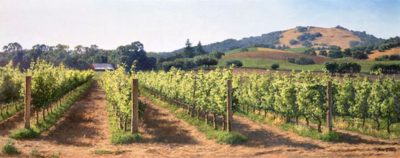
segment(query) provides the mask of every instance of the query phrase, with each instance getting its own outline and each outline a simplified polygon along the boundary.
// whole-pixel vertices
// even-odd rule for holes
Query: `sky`
[[[229,38],[240,39],[244,37],[255,36],[274,31],[284,30],[298,26],[309,26],[332,27],[340,25],[352,30],[363,31],[381,38],[387,38],[400,35],[400,0],[0,0],[0,47],[12,42],[18,42],[25,48],[30,48],[36,44],[55,45],[59,43],[66,44],[72,48],[79,44],[86,46],[95,44],[104,49],[114,49],[121,45],[125,45],[135,41],[141,41],[147,51],[164,52],[171,51],[183,47],[188,37],[194,45],[200,40],[203,45],[224,40]]]

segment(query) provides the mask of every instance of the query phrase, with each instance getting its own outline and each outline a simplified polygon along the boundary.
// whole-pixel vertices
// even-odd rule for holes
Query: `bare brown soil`
[[[15,145],[23,153],[17,157],[29,157],[32,150],[37,150],[42,155],[48,157],[54,154],[63,157],[181,157],[399,157],[400,146],[395,144],[387,143],[377,140],[369,140],[369,138],[361,138],[349,142],[329,143],[302,137],[292,133],[283,131],[272,126],[256,123],[246,118],[238,116],[234,116],[234,121],[233,130],[240,132],[248,137],[249,141],[241,145],[224,145],[215,143],[213,140],[208,140],[204,134],[199,132],[196,128],[178,119],[169,111],[154,104],[151,100],[141,97],[141,100],[147,104],[144,120],[142,120],[140,131],[143,135],[143,139],[141,142],[128,145],[112,145],[110,142],[110,133],[108,129],[108,125],[105,96],[104,92],[96,84],[90,89],[90,93],[75,104],[65,116],[54,128],[43,134],[40,138],[31,140],[15,141]],[[114,154],[109,154],[97,155],[93,153],[97,150],[105,150],[114,152]],[[8,138],[3,135],[0,138],[0,144],[4,144]],[[0,157],[7,157],[3,153]],[[349,135],[349,139],[355,137]]]
[[[258,51],[252,51],[236,53],[228,54],[222,57],[224,58],[223,59],[243,58],[253,58],[262,59],[281,60],[288,60],[288,58],[299,58],[301,57],[313,59],[315,63],[323,63],[330,60],[329,58],[318,56],[309,55],[301,53],[295,53],[286,51],[270,49],[271,50],[262,50],[262,49]]]

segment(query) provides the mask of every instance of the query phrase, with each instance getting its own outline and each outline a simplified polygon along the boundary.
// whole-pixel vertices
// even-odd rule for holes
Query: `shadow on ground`
[[[145,133],[150,135],[152,137],[149,139],[144,139],[143,142],[162,143],[171,144],[197,144],[198,142],[191,136],[187,130],[180,127],[179,124],[179,120],[177,120],[170,114],[165,113],[165,111],[161,111],[160,109],[152,107],[155,105],[147,105],[151,103],[147,102],[145,114],[144,123],[143,121]]]

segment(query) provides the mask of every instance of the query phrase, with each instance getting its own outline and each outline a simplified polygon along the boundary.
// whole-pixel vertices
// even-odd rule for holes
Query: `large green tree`
[[[208,53],[209,52],[205,51],[200,41],[199,42],[196,47],[196,55],[204,55]]]
[[[191,58],[195,56],[194,48],[193,48],[191,43],[189,39],[187,39],[184,50],[183,51],[181,54],[182,57],[187,58]]]

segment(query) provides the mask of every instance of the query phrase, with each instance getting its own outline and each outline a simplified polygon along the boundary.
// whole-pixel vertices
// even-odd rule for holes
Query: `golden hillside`
[[[400,55],[400,47],[395,47],[397,48],[391,48],[393,49],[386,50],[383,52],[381,52],[377,50],[373,51],[374,52],[367,57],[369,57],[368,60],[376,60],[374,59],[384,55],[391,55],[396,54]]]
[[[291,45],[289,41],[293,39],[296,40],[298,39],[296,38],[304,33],[308,33],[313,34],[318,32],[322,34],[322,37],[319,37],[312,41],[310,42],[313,44],[317,44],[334,45],[339,46],[344,49],[346,48],[350,48],[350,42],[353,41],[361,41],[359,37],[356,36],[351,32],[347,30],[338,28],[332,28],[312,27],[308,27],[308,30],[304,32],[300,32],[295,28],[287,30],[282,33],[282,37],[280,38],[279,43],[283,45],[283,44],[288,46],[292,48],[296,48],[303,47],[301,44]]]

